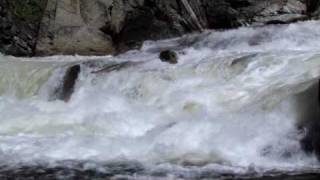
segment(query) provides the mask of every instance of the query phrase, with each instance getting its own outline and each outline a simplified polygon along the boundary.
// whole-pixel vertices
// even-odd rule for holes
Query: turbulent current
[[[256,176],[277,173],[316,173],[320,166],[314,155],[305,153],[299,145],[304,131],[297,128],[298,124],[313,121],[316,116],[305,115],[320,107],[309,104],[318,99],[317,94],[307,96],[303,93],[319,81],[320,73],[320,41],[319,22],[309,22],[287,25],[236,29],[222,32],[212,31],[161,41],[146,41],[141,50],[132,51],[115,57],[58,56],[39,58],[18,58],[0,55],[0,165],[6,172],[18,169],[17,174],[26,171],[40,173],[30,167],[62,169],[57,176],[62,179],[90,170],[97,176],[105,177],[146,179],[153,177],[169,179],[223,178],[233,176]],[[81,71],[75,85],[74,92],[67,103],[54,97],[68,66],[81,63]],[[159,52],[165,49],[172,49],[178,53],[179,62],[176,66],[159,61]],[[128,66],[112,71],[98,71],[110,63],[118,63],[132,61]]]

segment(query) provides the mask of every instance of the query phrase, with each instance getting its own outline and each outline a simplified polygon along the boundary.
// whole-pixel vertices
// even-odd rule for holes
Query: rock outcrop
[[[320,0],[305,0],[306,4],[307,12],[310,17],[314,19],[320,19]]]
[[[163,38],[167,38],[205,29],[228,29],[250,24],[259,25],[289,23],[307,19],[306,13],[306,8],[305,4],[297,0],[292,0],[288,1],[284,0],[214,0],[160,0],[141,0],[139,1],[129,0],[114,1],[110,9],[110,19],[103,28],[104,32],[111,35],[119,52],[125,51],[129,49],[140,47],[142,41],[148,39],[157,40]]]
[[[29,56],[34,55],[34,52],[37,40],[39,26],[46,3],[47,0],[30,0],[26,1],[16,0],[1,0],[0,3],[0,52],[17,56]]]
[[[320,13],[319,6],[319,0],[216,0],[94,0],[28,0],[23,2],[16,0],[1,0],[0,5],[0,49],[3,53],[22,56],[31,55],[71,54],[100,55],[125,52],[130,49],[139,48],[144,40],[155,40],[179,36],[186,33],[199,32],[205,29],[224,29],[235,28],[240,26],[278,24],[290,23],[311,18],[317,18]]]
[[[108,18],[106,15],[110,5],[109,1],[87,0],[49,0],[42,20],[41,25],[37,46],[35,50],[37,55],[67,54],[99,55],[101,55],[113,53],[113,47],[111,39],[109,35],[103,33],[100,29]]]

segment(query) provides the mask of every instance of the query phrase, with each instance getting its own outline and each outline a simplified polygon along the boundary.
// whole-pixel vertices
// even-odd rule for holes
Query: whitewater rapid
[[[52,163],[65,160],[86,161],[101,163],[115,161],[136,161],[151,167],[175,167],[182,172],[185,165],[194,165],[226,172],[243,173],[253,168],[258,171],[277,170],[300,170],[317,169],[319,165],[315,157],[304,153],[300,147],[301,132],[296,127],[298,119],[296,95],[307,89],[320,78],[320,32],[315,30],[320,28],[320,22],[311,21],[289,25],[237,29],[223,32],[209,31],[180,38],[160,41],[146,41],[142,49],[133,51],[114,57],[57,56],[40,58],[18,58],[0,55],[0,165],[12,165],[22,163]],[[81,72],[75,86],[75,91],[68,103],[52,98],[55,89],[62,81],[66,68],[77,63],[81,63]],[[177,50],[180,62],[176,65],[162,63],[158,58],[159,51],[167,48]],[[91,73],[109,63],[135,61],[132,66],[108,73]],[[87,61],[96,62],[94,67],[88,65]]]

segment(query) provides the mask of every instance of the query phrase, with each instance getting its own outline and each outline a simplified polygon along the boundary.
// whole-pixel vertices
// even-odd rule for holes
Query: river
[[[320,22],[310,21],[296,24],[261,27],[247,27],[226,31],[207,31],[200,34],[187,35],[180,38],[157,41],[146,41],[140,50],[134,50],[118,56],[93,57],[79,56],[63,56],[20,58],[0,55],[0,177],[6,178],[15,177],[38,177],[42,179],[100,179],[104,178],[123,179],[239,179],[243,178],[264,179],[317,179],[320,166],[315,156],[306,154],[300,147],[300,141],[304,133],[297,128],[297,124],[315,119],[303,116],[308,103],[318,98],[313,96],[305,102],[300,96],[317,82],[320,76],[320,39]],[[81,64],[81,71],[75,85],[75,89],[68,103],[55,98],[56,89],[60,86],[67,67],[76,64]],[[174,49],[178,54],[180,62],[176,65],[163,63],[158,59],[159,52],[164,49]],[[131,61],[129,66],[110,72],[92,73],[110,64]]]

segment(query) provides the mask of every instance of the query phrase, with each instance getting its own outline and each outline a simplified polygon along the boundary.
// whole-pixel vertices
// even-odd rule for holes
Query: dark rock
[[[314,153],[319,161],[320,159],[320,123],[311,123],[311,124],[306,127],[305,127],[304,131],[305,135],[300,141],[301,147],[307,154],[311,154]]]
[[[179,36],[183,34],[197,31],[201,31],[206,28],[211,29],[228,29],[251,24],[257,25],[280,24],[286,24],[308,19],[305,15],[306,9],[306,5],[298,0],[271,0],[269,1],[261,0],[172,0],[121,0],[114,1],[110,9],[110,18],[101,30],[112,37],[113,41],[117,48],[118,53],[126,51],[130,49],[135,49],[139,48],[144,40],[157,40],[165,38],[169,38]]]
[[[226,1],[222,0],[212,1],[207,0],[209,1],[205,1],[205,9],[204,9],[207,15],[208,24],[208,28],[215,29],[228,29],[238,27],[242,24],[240,22],[238,19],[239,15],[239,11],[233,8],[231,4]]]
[[[74,91],[74,87],[78,78],[79,74],[81,70],[81,69],[80,65],[76,65],[71,67],[66,71],[66,73],[64,76],[62,85],[60,89],[58,90],[60,91],[58,94],[58,99],[62,100],[66,102],[68,102],[70,99]]]
[[[297,15],[293,14],[291,15],[281,15],[268,19],[265,23],[266,25],[275,24],[284,24],[295,23],[295,22],[307,20],[309,18],[305,15]]]
[[[314,153],[320,161],[320,116],[319,85],[320,84],[316,83],[310,87],[303,92],[297,95],[296,100],[296,109],[298,120],[298,128],[303,132],[303,137],[300,142],[302,148],[307,154]]]
[[[183,34],[187,32],[191,32],[189,28],[186,28],[187,25],[185,19],[184,21],[182,17],[177,10],[181,8],[177,1],[168,1],[151,0],[139,1],[129,0],[129,2],[122,0],[114,1],[110,11],[111,15],[111,20],[106,23],[105,27],[102,28],[104,32],[106,32],[112,36],[113,41],[117,48],[117,52],[123,52],[129,49],[136,49],[141,47],[143,41],[148,39],[152,40],[156,40],[178,36]]]
[[[37,36],[39,28],[39,24],[41,20],[43,11],[47,0],[30,0],[26,1],[14,0],[1,0],[0,3],[0,52],[3,53],[18,56],[30,56],[34,54],[35,47],[37,40]],[[30,38],[26,37],[30,36]]]
[[[3,180],[55,180],[59,179],[70,180],[109,180],[113,179],[116,180],[125,179],[129,178],[119,178],[119,175],[122,175],[126,177],[130,176],[131,177],[136,175],[141,174],[145,171],[145,167],[140,163],[131,161],[132,162],[115,162],[103,163],[105,164],[89,161],[60,161],[53,164],[55,165],[50,165],[43,163],[36,163],[31,165],[24,164],[20,164],[16,166],[4,165],[0,167],[0,179]],[[89,167],[88,168],[88,164],[93,165]]]
[[[320,0],[305,0],[306,2],[307,13],[310,15],[311,14],[315,12],[320,6]]]
[[[178,62],[178,57],[176,53],[176,52],[169,50],[165,50],[161,52],[159,56],[159,57],[162,62],[166,62],[172,64],[177,64]]]
[[[320,18],[320,0],[306,0],[307,12],[307,13],[309,16],[310,17],[313,19],[319,20]]]

